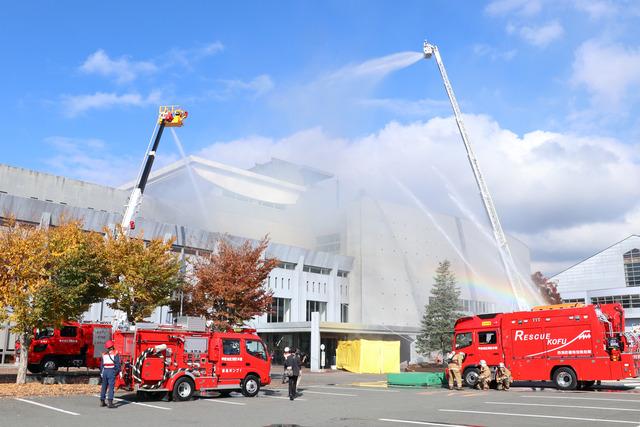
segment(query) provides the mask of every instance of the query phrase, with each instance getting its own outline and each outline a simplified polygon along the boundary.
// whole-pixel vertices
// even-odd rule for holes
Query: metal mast
[[[423,45],[424,58],[428,59],[434,56],[452,107],[457,125],[466,150],[468,159],[475,178],[486,213],[492,226],[493,234],[498,246],[501,259],[517,304],[519,310],[525,310],[529,308],[522,298],[520,292],[521,286],[515,271],[515,264],[509,246],[487,186],[480,170],[478,161],[473,151],[462,119],[462,115],[437,46],[429,43],[426,40]]]

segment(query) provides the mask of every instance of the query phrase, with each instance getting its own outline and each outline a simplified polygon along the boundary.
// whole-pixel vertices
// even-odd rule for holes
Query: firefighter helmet
[[[505,364],[502,362],[500,362],[499,365],[500,368],[505,368]]]
[[[486,361],[484,360],[480,360],[480,364],[481,366],[485,366],[486,365]]]
[[[114,342],[111,340],[107,340],[105,343],[105,348],[108,349],[114,348]]]
[[[289,347],[285,347],[284,349],[284,353],[288,353],[290,352],[290,348]]]

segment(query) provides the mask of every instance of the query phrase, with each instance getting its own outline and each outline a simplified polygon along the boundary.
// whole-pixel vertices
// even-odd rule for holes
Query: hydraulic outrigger
[[[147,149],[145,158],[135,186],[128,201],[124,215],[121,224],[123,231],[127,232],[135,228],[135,224],[134,217],[139,207],[142,197],[155,157],[163,131],[165,127],[183,127],[183,121],[188,117],[188,112],[178,107],[179,106],[160,106],[158,118],[154,132],[155,136]]]

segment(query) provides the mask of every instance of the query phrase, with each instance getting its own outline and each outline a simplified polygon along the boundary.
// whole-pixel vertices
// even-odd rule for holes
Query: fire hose
[[[139,388],[149,390],[153,390],[161,388],[166,381],[179,373],[187,371],[187,369],[183,368],[172,370],[170,369],[171,361],[170,352],[165,343],[154,347],[149,347],[140,354],[132,368],[132,374],[134,382],[141,384]],[[149,355],[159,355],[163,352],[169,353],[164,356],[163,371],[162,379],[161,379],[154,383],[150,384],[142,384],[142,370],[144,362]]]

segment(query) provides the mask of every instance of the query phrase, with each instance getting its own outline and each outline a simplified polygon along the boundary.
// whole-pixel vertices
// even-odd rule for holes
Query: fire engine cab
[[[598,380],[618,380],[637,376],[640,372],[640,337],[630,332],[625,332],[624,310],[619,303],[598,306],[577,304],[538,307],[525,312],[485,314],[458,319],[455,325],[454,351],[466,353],[462,368],[464,382],[473,387],[477,381],[479,360],[485,360],[494,373],[498,363],[503,362],[511,372],[514,381],[543,381],[552,380],[559,389],[570,390],[580,387],[588,387]]]
[[[226,395],[236,390],[248,397],[256,396],[261,387],[270,383],[271,358],[266,347],[254,330],[248,329],[225,332],[209,332],[205,330],[190,330],[186,327],[166,326],[154,326],[147,329],[138,327],[135,331],[116,331],[114,335],[115,346],[121,357],[122,369],[116,381],[116,387],[141,393],[168,392],[170,398],[181,401],[188,400],[197,392],[202,393],[213,391]]]
[[[59,328],[48,327],[34,330],[34,338],[31,342],[28,353],[28,370],[33,373],[56,371],[60,367],[77,367],[98,368],[100,364],[100,358],[105,349],[104,345],[107,340],[111,339],[112,326],[110,324],[66,322]],[[16,343],[16,351],[20,344]]]

